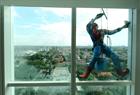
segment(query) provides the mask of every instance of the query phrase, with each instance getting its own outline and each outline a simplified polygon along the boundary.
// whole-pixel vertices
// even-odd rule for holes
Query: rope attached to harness
[[[111,44],[111,39],[109,35],[107,35],[107,47],[108,45],[111,49],[112,42]],[[108,12],[107,15],[102,7],[102,11],[107,21],[107,30],[108,28],[108,17],[107,19]]]

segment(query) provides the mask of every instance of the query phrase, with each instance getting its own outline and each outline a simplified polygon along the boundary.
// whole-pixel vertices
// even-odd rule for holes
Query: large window
[[[14,80],[17,81],[66,81],[70,83],[71,76],[70,72],[71,60],[71,9],[69,8],[56,8],[34,7],[12,7],[13,33],[14,58]],[[68,86],[61,86],[59,87],[45,87],[29,88],[25,89],[21,88],[15,88],[15,94],[17,95],[21,94],[22,95],[26,94],[37,93],[37,95],[44,95],[48,94],[55,95],[59,94],[68,95],[70,92],[70,87]]]
[[[95,8],[68,8],[46,7],[27,7],[14,6],[5,8],[5,13],[9,12],[10,15],[6,15],[7,17],[11,17],[10,20],[10,31],[6,31],[5,35],[9,35],[6,37],[10,43],[4,45],[9,49],[5,52],[8,54],[8,51],[11,51],[10,60],[10,65],[6,64],[6,70],[8,70],[5,74],[10,74],[10,79],[7,83],[9,88],[14,88],[11,92],[16,95],[119,95],[130,95],[132,94],[131,90],[133,86],[133,82],[132,78],[133,72],[130,73],[127,77],[122,80],[118,78],[114,72],[113,68],[113,64],[109,57],[107,58],[108,64],[104,64],[106,68],[106,70],[97,71],[96,74],[92,72],[87,79],[82,79],[77,76],[84,72],[86,67],[89,63],[91,61],[93,44],[86,30],[86,24],[99,13],[104,11],[107,17],[103,16],[102,18],[97,20],[100,29],[107,29],[112,30],[124,25],[125,21],[132,21],[132,9],[127,9]],[[130,71],[134,71],[131,62],[132,62],[131,45],[133,39],[132,34],[129,30],[133,30],[132,23],[129,29],[124,29],[120,32],[114,35],[110,36],[105,36],[104,42],[108,46],[121,58],[121,65],[124,67],[128,67]],[[100,74],[102,76],[96,76]]]
[[[119,9],[93,8],[77,8],[77,20],[76,18],[77,24],[76,36],[77,58],[77,72],[82,73],[83,71],[84,73],[87,66],[91,61],[94,55],[93,49],[95,45],[94,44],[91,39],[89,34],[86,29],[86,25],[92,20],[90,19],[94,19],[97,14],[102,13],[104,12],[105,14],[103,17],[96,20],[95,21],[98,25],[99,29],[103,29],[112,30],[116,29],[124,25],[126,21],[129,21],[129,10],[127,9]],[[108,48],[109,47],[114,53],[119,56],[122,67],[123,68],[127,67],[130,69],[131,69],[130,64],[127,59],[131,57],[131,55],[128,56],[128,51],[129,49],[128,44],[130,40],[130,37],[128,41],[128,34],[130,35],[128,31],[128,29],[123,29],[123,30],[117,33],[110,35],[105,35],[104,38],[104,42]],[[116,76],[113,75],[114,71],[113,67],[114,67],[113,61],[109,59],[111,59],[111,57],[107,57],[106,55],[100,55],[103,57],[99,57],[109,62],[102,62],[102,61],[95,63],[95,68],[94,72],[98,73],[99,75],[99,77],[91,74],[89,78],[89,80],[94,80],[94,78],[104,80],[117,79]],[[83,69],[84,67],[85,69]],[[121,16],[118,16],[119,15]],[[101,68],[103,69],[100,69]]]
[[[71,47],[70,49],[71,43],[71,9],[69,8],[58,8],[30,7],[12,7],[13,27],[13,36],[14,56],[14,62],[15,80],[45,80],[45,81],[49,80],[53,81],[70,80],[69,65],[70,67],[71,61]]]

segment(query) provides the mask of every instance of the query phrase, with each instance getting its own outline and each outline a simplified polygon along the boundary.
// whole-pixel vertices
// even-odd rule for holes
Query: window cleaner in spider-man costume
[[[114,69],[118,75],[122,77],[126,76],[129,72],[129,69],[127,68],[122,68],[122,65],[121,67],[119,56],[116,55],[109,47],[104,44],[104,36],[107,35],[112,35],[116,33],[121,31],[122,29],[127,28],[129,27],[130,23],[131,22],[125,21],[125,24],[121,27],[118,28],[114,30],[102,29],[98,29],[98,24],[94,21],[100,18],[104,15],[105,15],[104,13],[100,13],[96,15],[96,17],[89,22],[86,27],[87,31],[88,32],[93,43],[93,57],[91,61],[87,67],[86,70],[87,71],[79,76],[81,78],[87,78],[92,70],[95,70],[95,63],[98,62],[99,58],[100,60],[100,55],[103,54],[107,55],[106,56],[106,57],[111,58],[112,61],[114,65]]]

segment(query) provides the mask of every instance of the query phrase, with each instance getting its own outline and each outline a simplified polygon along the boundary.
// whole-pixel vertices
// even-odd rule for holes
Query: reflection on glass
[[[80,88],[77,92],[78,94],[76,95],[127,95],[126,89],[127,91],[126,87],[120,86],[107,86],[109,87],[103,86],[82,86],[81,89]]]
[[[70,89],[70,88],[66,86],[65,87],[61,86],[62,87],[37,87],[23,88],[15,88],[15,95],[70,95],[70,91],[69,93]]]
[[[91,70],[92,69],[87,68],[87,67],[91,61],[93,56],[94,56],[95,50],[93,53],[94,46],[90,36],[86,29],[88,22],[95,18],[97,14],[102,13],[103,13],[103,10],[100,8],[78,8],[77,11],[77,25],[76,32],[77,30],[76,40],[77,48],[77,54],[76,58],[77,62],[77,71],[78,79],[81,80],[117,80],[128,79],[128,76],[122,77],[118,76],[115,69],[114,69],[115,67],[112,60],[111,59],[111,57],[107,57],[104,53],[106,51],[103,51],[104,49],[101,50],[102,52],[99,57],[94,66],[90,64],[90,68],[93,67],[95,67],[93,71],[91,72]],[[103,40],[105,45],[109,47],[115,54],[119,56],[120,60],[119,59],[121,66],[118,68],[125,68],[130,67],[127,65],[131,65],[127,63],[128,55],[128,30],[129,29],[125,28],[113,35],[105,35],[104,40]],[[94,21],[98,24],[98,28],[101,29],[113,30],[124,25],[126,20],[127,21],[129,20],[128,17],[129,17],[128,13],[128,9],[106,9],[105,7],[104,11],[106,15],[104,15],[100,18]],[[90,73],[89,77],[84,79],[80,77],[80,75],[87,71],[92,73]],[[112,57],[112,59],[114,58],[114,64],[116,61],[116,64],[118,60],[115,59],[116,57]],[[124,15],[118,17],[119,14]],[[102,37],[103,36],[99,37],[102,38]]]
[[[15,69],[14,67],[15,73],[15,80],[36,80],[55,81],[70,81],[70,74],[69,69],[71,58],[71,9],[69,8],[53,8],[33,7],[12,7],[13,34],[14,54],[14,63]]]
[[[77,86],[75,92],[76,90],[76,95],[127,95],[127,87],[125,86]],[[62,87],[55,86],[57,87],[51,86],[47,87],[33,87],[25,88],[21,87],[19,88],[15,88],[15,95],[70,95],[70,87],[66,86],[60,86]]]

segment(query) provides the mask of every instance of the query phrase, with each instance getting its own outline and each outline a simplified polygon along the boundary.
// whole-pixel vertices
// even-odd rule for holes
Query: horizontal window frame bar
[[[7,83],[7,87],[26,87],[35,86],[33,87],[38,86],[36,87],[41,86],[70,86],[70,82],[68,81],[12,81]],[[76,82],[76,86],[102,86],[100,85],[109,86],[122,86],[133,85],[135,84],[131,81],[127,80],[119,80],[121,81],[114,80],[110,80],[108,81],[78,81]]]
[[[24,87],[35,86],[70,86],[70,82],[66,81],[11,81],[13,82],[8,82],[7,85],[9,87],[23,87],[26,86]]]
[[[133,85],[134,83],[132,81],[128,80],[108,80],[106,81],[80,81],[75,83],[79,86],[83,85],[82,86],[84,85],[87,86],[102,86],[100,85],[109,86],[120,86]]]
[[[0,5],[15,6],[33,6],[48,7],[92,7],[101,8],[99,7],[104,8],[137,8],[137,2],[136,2],[132,0],[130,0],[126,2],[125,0],[120,0],[122,1],[114,0],[112,3],[112,0],[109,0],[105,2],[101,2],[100,0],[88,0],[85,2],[81,2],[81,0],[60,0],[59,2],[56,0],[0,0]],[[105,4],[102,4],[103,3]]]

